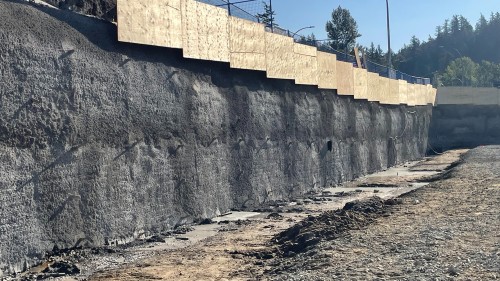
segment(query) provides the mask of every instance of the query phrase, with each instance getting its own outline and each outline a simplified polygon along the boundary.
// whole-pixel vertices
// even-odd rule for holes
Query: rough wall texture
[[[496,105],[470,105],[460,104],[458,105],[439,105],[434,108],[429,134],[429,147],[437,152],[455,148],[471,148],[483,145],[500,144],[500,106]]]
[[[61,9],[68,10],[94,16],[112,21],[116,21],[117,15],[116,4],[116,0],[41,0]]]
[[[54,246],[67,247],[130,241],[135,237],[222,213],[231,208],[285,198],[383,169],[398,162],[419,158],[425,154],[431,107],[383,106],[336,95],[334,91],[321,91],[314,87],[294,85],[293,81],[267,80],[264,73],[230,69],[228,64],[183,59],[180,51],[154,47],[117,43],[116,27],[109,23],[49,8],[37,8],[24,3],[0,1],[0,212],[0,274],[20,270],[33,263]]]

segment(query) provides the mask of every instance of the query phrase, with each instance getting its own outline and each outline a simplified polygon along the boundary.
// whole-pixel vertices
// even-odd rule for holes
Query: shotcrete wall
[[[230,69],[227,63],[206,62],[183,59],[180,51],[154,47],[120,43],[116,42],[116,26],[96,19],[48,8],[39,8],[23,3],[0,0],[0,274],[20,270],[34,263],[55,245],[62,247],[125,242],[144,234],[153,233],[202,218],[215,216],[235,207],[256,205],[268,201],[292,197],[320,187],[333,185],[405,161],[422,157],[427,148],[427,131],[432,110],[430,106],[391,106],[338,96],[335,91],[321,90],[311,86],[296,86],[293,81],[267,79],[263,72]]]
[[[500,89],[496,88],[452,87],[440,87],[437,92],[436,107],[433,108],[433,116],[430,128],[429,137],[429,147],[430,153],[443,151],[455,148],[473,148],[482,145],[500,144]]]
[[[445,104],[440,104],[433,109],[433,114],[429,134],[429,143],[430,153],[443,151],[456,148],[472,148],[483,145],[500,144],[500,107],[499,105]]]

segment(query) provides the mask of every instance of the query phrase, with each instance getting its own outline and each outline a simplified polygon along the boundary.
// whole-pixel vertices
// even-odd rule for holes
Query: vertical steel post
[[[231,15],[231,5],[230,7],[231,3],[229,0],[227,3],[228,9],[228,13],[230,17]]]
[[[270,14],[271,20],[270,18],[271,22],[271,32],[274,32],[273,27],[274,18],[273,14],[274,12],[272,8],[272,0],[270,0],[270,10],[271,16]]]
[[[390,68],[392,68],[392,55],[391,48],[390,29],[390,19],[389,8],[389,4],[388,0],[386,0],[387,19],[387,25],[388,43],[388,59],[389,77],[390,75]]]

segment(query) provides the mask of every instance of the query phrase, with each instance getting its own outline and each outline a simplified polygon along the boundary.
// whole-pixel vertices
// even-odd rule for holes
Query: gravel
[[[266,280],[440,280],[494,280],[500,278],[500,215],[498,207],[500,200],[500,147],[493,146],[474,149],[467,153],[460,164],[443,178],[425,187],[402,198],[403,204],[391,206],[392,215],[377,217],[372,224],[360,229],[353,229],[335,239],[322,239],[315,245],[292,257],[280,257],[267,261],[267,271],[260,278]],[[311,220],[318,226],[324,226],[321,216]],[[308,224],[307,228],[315,227]]]

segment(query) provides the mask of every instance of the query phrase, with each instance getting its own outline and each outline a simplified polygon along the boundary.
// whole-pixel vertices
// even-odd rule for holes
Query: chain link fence
[[[226,9],[228,11],[229,15],[255,22],[260,22],[259,14],[265,14],[264,4],[270,4],[269,0],[243,0],[239,1],[223,0],[197,0],[197,1]],[[377,73],[381,76],[393,79],[398,79],[407,81],[409,83],[425,85],[431,84],[431,79],[429,78],[418,77],[407,74],[400,71],[374,62],[362,57],[361,59],[362,67],[373,73]],[[337,60],[352,63],[354,67],[358,67],[356,57],[347,53],[335,50],[326,46],[328,44],[322,44],[321,41],[329,41],[327,40],[316,40],[306,44],[317,47],[321,51],[337,55]],[[302,44],[304,37],[293,32],[273,24],[272,26],[266,26],[266,31],[286,36],[293,37],[294,41]]]

